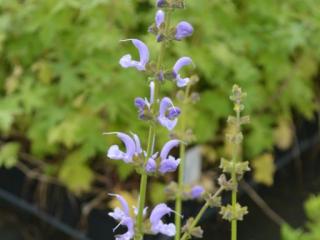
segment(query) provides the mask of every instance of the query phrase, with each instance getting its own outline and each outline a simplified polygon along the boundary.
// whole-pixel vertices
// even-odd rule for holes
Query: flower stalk
[[[184,144],[180,144],[180,152],[179,150],[180,158],[180,163],[178,171],[178,193],[176,197],[175,204],[175,212],[176,210],[175,219],[175,223],[177,230],[176,237],[175,235],[175,240],[180,240],[181,230],[181,226],[182,204],[182,198],[181,194],[183,190],[184,171],[185,161],[185,157],[186,145]],[[191,88],[191,84],[188,84],[184,92],[184,94],[182,106],[182,113],[183,113],[180,118],[181,120],[181,132],[183,135],[186,131],[186,124],[187,118],[186,120],[190,88]]]
[[[136,233],[134,239],[135,240],[142,240],[144,235],[143,222],[143,212],[145,205],[147,187],[148,177],[147,173],[144,170],[141,175],[140,183],[139,200],[139,205],[137,217]],[[147,161],[151,156],[154,150],[154,142],[156,135],[156,131],[153,122],[150,122],[149,128],[147,148],[147,155],[145,163],[144,161],[144,166],[146,165]],[[160,45],[156,69],[156,73],[160,72],[162,67],[162,63],[164,58],[166,45],[166,41],[162,41]],[[171,10],[168,10],[165,19],[165,28],[166,34],[170,28],[171,14]],[[158,99],[160,90],[160,83],[156,79],[155,83],[154,94],[154,100]],[[157,103],[152,105],[155,107],[150,112],[156,112],[158,107]]]
[[[205,212],[209,207],[212,207],[212,202],[218,201],[216,200],[220,198],[219,197],[224,190],[224,186],[220,186],[220,188],[216,191],[214,195],[210,197],[210,201],[206,201],[206,202],[202,207],[201,209],[188,227],[188,230],[190,231],[187,231],[182,235],[181,240],[187,240],[191,238],[190,233],[197,225],[200,220]]]
[[[242,103],[241,105],[242,95],[241,89],[238,88],[238,87],[234,87],[233,90],[233,96],[230,98],[233,98],[234,104],[234,110],[236,114],[236,117],[234,125],[235,125],[235,136],[242,136],[241,131],[241,119],[240,114],[243,107]],[[232,160],[233,166],[232,170],[231,175],[232,182],[234,186],[238,186],[237,174],[236,169],[236,165],[238,161],[239,152],[241,143],[243,141],[232,141],[233,145]],[[237,218],[233,218],[231,222],[231,240],[237,240]],[[234,212],[236,211],[237,203],[237,193],[238,187],[234,187],[232,190],[232,208]]]
[[[241,125],[248,123],[250,119],[246,116],[241,117],[241,113],[244,109],[243,100],[246,96],[246,95],[238,85],[234,85],[232,91],[232,95],[229,97],[234,104],[234,108],[235,116],[229,116],[228,123],[231,127],[232,131],[226,135],[227,141],[231,144],[233,149],[231,159],[230,161],[226,159],[222,158],[221,160],[220,167],[224,173],[230,174],[231,178],[231,183],[230,187],[231,193],[231,205],[223,206],[221,208],[220,213],[224,219],[231,222],[231,240],[237,240],[237,221],[242,220],[244,215],[248,213],[247,207],[242,207],[237,201],[238,182],[243,176],[245,172],[250,170],[248,161],[241,162],[241,145],[243,141],[243,135],[241,131]]]

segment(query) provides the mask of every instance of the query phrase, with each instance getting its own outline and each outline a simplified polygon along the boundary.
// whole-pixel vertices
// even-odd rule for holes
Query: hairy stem
[[[134,240],[142,240],[144,235],[143,222],[143,210],[145,206],[148,179],[148,175],[143,171],[141,175],[140,183],[139,204],[136,225],[136,232]],[[144,165],[145,165],[150,156],[152,155],[156,133],[154,123],[151,122],[149,128],[148,140],[147,147],[147,154]],[[161,71],[162,65],[163,60],[165,52],[165,47],[166,42],[164,41],[160,44],[160,48],[157,63],[157,73]],[[152,108],[153,114],[157,112],[158,108],[156,100],[158,99],[160,90],[160,85],[158,80],[156,78],[155,83],[155,88],[154,93],[155,104],[153,104],[153,110]],[[165,21],[166,27],[166,32],[168,32],[170,28],[169,28],[171,16],[171,12],[169,10]]]
[[[175,212],[176,210],[175,219],[176,231],[175,240],[180,240],[181,230],[181,226],[182,204],[182,198],[181,194],[183,189],[184,169],[185,161],[185,155],[186,147],[184,143],[180,144],[180,153],[179,151],[180,158],[180,162],[178,172],[178,193],[176,197],[175,206]],[[182,107],[181,124],[181,133],[184,134],[186,130],[186,121],[188,101],[190,88],[190,85],[188,85],[185,91]]]
[[[232,207],[233,211],[236,211],[237,197],[238,181],[237,183],[236,168],[234,167],[231,175],[232,181],[235,187],[236,186],[232,191]],[[231,240],[237,240],[237,219],[233,219],[231,222]],[[239,153],[239,143],[234,143],[232,159],[233,165],[235,166],[236,162],[238,161],[237,157]],[[240,131],[240,110],[237,110],[236,113],[236,133],[239,133]]]
[[[209,207],[210,207],[209,201],[207,201],[203,206],[189,227],[190,231],[191,230],[196,227],[201,218],[207,209]],[[222,187],[220,187],[212,197],[213,199],[218,197],[222,192],[225,189]],[[181,240],[186,240],[190,238],[190,234],[187,232],[185,232],[182,237]]]

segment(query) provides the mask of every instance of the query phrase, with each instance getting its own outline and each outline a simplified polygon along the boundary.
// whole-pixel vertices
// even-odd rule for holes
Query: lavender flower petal
[[[164,174],[170,172],[175,172],[180,163],[180,159],[175,159],[174,157],[170,156],[166,159],[163,159],[160,164],[159,172],[162,174]]]
[[[179,73],[180,69],[185,66],[192,64],[192,59],[188,57],[180,57],[182,58],[178,59],[173,68],[173,73],[176,79],[178,88],[179,87],[183,87],[186,86],[190,79],[188,78],[181,78],[180,74]]]
[[[169,153],[173,148],[178,146],[180,143],[180,141],[175,139],[173,140],[171,140],[166,143],[163,147],[160,154],[160,158],[163,160],[168,158]]]
[[[128,217],[126,218],[124,218],[120,223],[120,225],[123,225],[127,227],[127,232],[123,233],[125,234],[117,235],[115,236],[115,240],[129,240],[133,239],[134,235],[134,222],[132,218]]]
[[[168,109],[168,113],[167,115],[169,119],[173,119],[178,117],[179,116],[181,112],[180,108],[176,107],[172,107]]]
[[[151,231],[156,234],[160,233],[164,234],[168,236],[174,236],[176,232],[176,229],[174,224],[172,223],[168,224],[164,224],[162,220],[161,219],[164,215],[169,214],[173,211],[167,206],[168,205],[161,203],[163,204],[158,204],[153,210],[151,213],[150,218],[151,227]]]
[[[137,134],[132,133],[135,143],[135,154],[141,154],[142,152],[142,150],[140,140]]]
[[[127,216],[121,209],[117,207],[118,208],[115,208],[113,212],[108,213],[108,215],[117,221],[119,221],[119,222],[123,219],[127,217]]]
[[[204,192],[205,191],[203,187],[198,185],[196,186],[194,186],[191,190],[190,194],[191,194],[192,199],[195,199],[201,197],[201,196]]]
[[[163,10],[158,10],[156,14],[155,20],[157,28],[159,29],[162,23],[164,22],[165,18],[165,14]]]
[[[135,150],[136,148],[134,140],[128,135],[120,132],[116,132],[117,137],[124,143],[126,150],[126,152],[123,152],[120,150],[118,145],[112,145],[109,149],[107,155],[110,159],[118,160],[122,160],[127,163],[133,162],[132,161],[132,159],[135,153]],[[109,133],[112,134],[114,133]]]
[[[178,120],[176,119],[178,118],[172,119],[169,115],[169,118],[166,113],[167,113],[167,111],[174,107],[172,102],[170,98],[166,97],[165,97],[161,100],[160,105],[160,107],[159,111],[158,120],[161,125],[165,127],[169,130],[171,131],[176,125]]]
[[[169,172],[174,172],[177,168],[180,162],[180,159],[176,159],[172,156],[168,156],[170,151],[175,147],[179,145],[181,141],[177,140],[170,140],[164,145],[160,154],[161,161],[160,164],[159,172],[163,174]]]
[[[125,154],[126,155],[123,151],[120,150],[118,145],[112,145],[108,150],[107,155],[110,159],[117,160],[123,160],[121,159],[125,158]]]
[[[192,35],[193,31],[193,28],[191,24],[185,21],[181,21],[176,27],[176,31],[175,38],[177,40],[182,40],[182,39]]]
[[[129,39],[121,41],[131,41],[138,50],[139,51],[140,61],[132,60],[132,56],[129,54],[125,55],[121,58],[119,62],[120,64],[123,68],[134,67],[138,70],[140,71],[144,71],[146,69],[145,66],[148,63],[149,59],[149,51],[147,46],[141,41],[137,39]]]
[[[130,212],[129,207],[126,200],[120,195],[118,194],[109,193],[111,194],[107,194],[110,196],[118,198],[117,199],[120,203],[123,211],[125,215],[126,216],[128,216],[126,217],[130,216]]]
[[[134,105],[140,110],[144,110],[145,106],[147,105],[144,99],[140,97],[136,97],[138,98],[135,98]]]
[[[158,154],[158,152],[154,154],[148,159],[145,169],[147,173],[154,173],[156,171],[157,165],[155,159],[157,158]]]

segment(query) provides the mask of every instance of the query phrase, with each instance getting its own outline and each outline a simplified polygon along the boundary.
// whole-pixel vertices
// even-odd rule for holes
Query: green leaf
[[[269,153],[266,153],[252,160],[251,163],[254,170],[253,175],[255,181],[261,183],[262,183],[270,187],[273,183],[274,178],[273,178],[275,171],[275,167],[273,155]]]
[[[17,143],[6,143],[0,147],[0,166],[2,166],[6,168],[11,168],[15,166],[18,161],[18,154],[20,147],[21,146]]]

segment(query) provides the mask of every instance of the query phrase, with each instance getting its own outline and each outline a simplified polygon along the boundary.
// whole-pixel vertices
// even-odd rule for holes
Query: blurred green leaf
[[[6,143],[0,147],[0,166],[2,166],[6,168],[9,168],[14,167],[18,160],[18,153],[20,146],[18,143]]]

